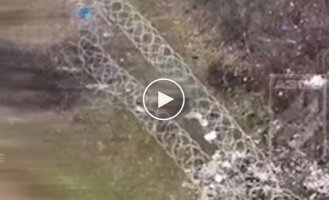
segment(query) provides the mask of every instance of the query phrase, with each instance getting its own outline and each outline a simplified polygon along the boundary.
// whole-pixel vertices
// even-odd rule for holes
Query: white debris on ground
[[[203,119],[203,115],[201,113],[193,111],[192,111],[187,114],[185,116],[186,119],[196,119],[202,127],[205,127],[209,125],[209,122],[207,120]]]
[[[212,131],[204,135],[204,139],[208,142],[211,143],[215,140],[217,139],[217,132],[216,131]]]
[[[223,181],[227,178],[223,175],[216,174],[215,177],[215,181],[218,183],[224,182]]]
[[[143,113],[145,113],[145,111],[143,107],[141,106],[136,106],[135,110],[138,112]]]
[[[78,73],[82,71],[82,69],[75,67],[69,67],[63,66],[61,67],[60,67],[55,68],[59,71],[63,71],[71,73]]]
[[[249,158],[247,154],[236,151],[222,153],[219,151],[212,156],[212,160],[205,165],[196,175],[200,181],[199,183],[201,189],[201,200],[235,199],[257,199],[261,197],[257,195],[264,195],[263,198],[270,198],[272,194],[281,194],[282,191],[277,187],[277,176],[269,171],[268,167],[257,162],[254,163],[254,158]],[[259,191],[255,195],[252,191]]]
[[[94,90],[102,90],[106,89],[110,87],[109,84],[104,84],[98,83],[100,84],[89,84],[85,86],[87,89]]]
[[[106,38],[113,37],[114,33],[110,32],[103,32],[103,37]]]
[[[316,164],[314,164],[310,166],[310,170],[311,172],[309,176],[305,178],[303,185],[307,188],[314,191],[319,192],[317,193],[328,195],[329,193],[329,174],[324,173]]]
[[[281,120],[277,119],[273,121],[270,123],[270,125],[271,129],[276,130],[276,131],[281,129],[283,125],[281,124],[283,124]]]
[[[315,75],[310,78],[304,81],[303,82],[304,85],[315,89],[318,89],[322,87],[327,83],[327,79],[325,78],[321,75]]]

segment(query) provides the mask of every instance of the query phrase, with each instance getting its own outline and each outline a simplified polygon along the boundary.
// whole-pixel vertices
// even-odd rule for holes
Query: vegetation
[[[1,129],[1,139],[18,142],[24,153],[23,160],[16,161],[24,163],[29,161],[30,165],[16,163],[17,166],[22,166],[45,182],[50,182],[60,186],[69,200],[117,200],[134,199],[138,200],[165,199],[193,199],[193,192],[182,186],[185,176],[159,146],[134,121],[133,116],[127,116],[123,111],[106,109],[101,109],[81,111],[74,116],[68,115],[46,121],[26,124],[3,125]],[[18,158],[21,153],[8,155],[8,157]],[[22,130],[26,130],[23,134]]]
[[[214,36],[217,46],[228,47],[231,49],[231,53],[235,53],[239,52],[240,59],[249,63],[248,72],[252,74],[256,81],[265,86],[268,85],[268,73],[327,73],[329,62],[329,33],[328,29],[329,25],[329,5],[327,1],[323,0],[310,1],[304,0],[281,1],[261,0],[204,0],[202,1],[194,1],[196,8],[203,9],[207,11],[204,17],[206,18],[210,28],[215,28]],[[266,87],[261,89],[266,90]]]

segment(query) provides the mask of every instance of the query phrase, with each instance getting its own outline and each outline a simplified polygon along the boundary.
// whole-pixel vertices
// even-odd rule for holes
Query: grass
[[[223,106],[227,107],[232,116],[236,119],[243,129],[255,137],[259,137],[255,132],[267,125],[268,114],[267,105],[267,100],[263,98],[262,93],[249,93],[243,90],[237,90],[232,92],[228,92],[208,85],[208,71],[209,67],[220,60],[221,62],[232,65],[234,69],[239,69],[240,66],[236,62],[233,55],[219,51],[217,46],[213,44],[206,45],[207,41],[213,41],[213,35],[205,33],[197,34],[200,30],[193,19],[193,15],[189,14],[184,14],[187,5],[186,2],[171,1],[161,4],[155,4],[153,0],[140,1],[138,0],[127,0],[130,2],[153,24],[168,41],[171,46],[181,54],[185,61],[192,69],[194,74],[206,85],[209,90],[219,101]],[[193,56],[197,56],[199,59],[193,59]],[[219,69],[225,65],[219,65]],[[255,116],[251,118],[250,116]]]
[[[185,179],[184,174],[145,131],[140,128],[133,116],[127,115],[124,111],[107,109],[81,111],[73,116],[69,114],[49,121],[30,124],[18,124],[14,126],[2,126],[2,138],[7,138],[25,143],[24,152],[29,152],[22,157],[32,163],[29,168],[32,174],[43,181],[51,182],[60,187],[65,193],[69,200],[123,200],[127,199],[142,200],[176,200],[193,199],[195,195],[191,190],[181,186]],[[43,152],[43,156],[35,156],[35,152]],[[35,146],[34,150],[25,146]]]

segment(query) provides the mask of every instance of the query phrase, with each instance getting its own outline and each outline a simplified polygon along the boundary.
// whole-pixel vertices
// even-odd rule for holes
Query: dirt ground
[[[65,93],[58,87],[57,83],[62,81],[61,77],[49,71],[48,61],[43,53],[46,48],[61,42],[70,35],[75,34],[71,31],[69,18],[74,15],[75,10],[71,6],[70,1],[58,0],[54,1],[36,0],[2,0],[0,4],[0,140],[0,155],[4,155],[4,162],[0,164],[0,199],[9,200],[68,199],[72,200],[133,199],[171,199],[190,199],[195,196],[190,190],[181,187],[185,179],[183,174],[163,151],[140,127],[133,118],[121,110],[80,108],[74,104],[64,108],[62,106],[75,101],[71,99],[66,99]],[[44,71],[45,65],[48,70]]]
[[[64,12],[63,9],[58,9],[64,6],[64,1],[37,1],[3,0],[0,4],[0,68],[1,72],[0,81],[1,84],[0,89],[0,108],[1,116],[0,123],[4,126],[7,124],[24,122],[24,123],[50,116],[49,112],[43,112],[32,110],[24,112],[22,110],[28,108],[27,99],[36,100],[33,96],[38,97],[33,90],[28,88],[36,85],[31,82],[36,75],[27,71],[30,65],[36,65],[33,53],[27,51],[32,47],[40,50],[54,42],[60,41],[62,36],[57,33],[64,33],[63,28],[67,22],[58,12]],[[0,199],[12,200],[29,199],[41,199],[29,193],[44,191],[44,186],[38,187],[34,176],[22,166],[17,163],[9,165],[8,161],[4,161],[5,163],[0,164]],[[7,145],[11,146],[6,139],[2,137],[0,144],[1,153],[4,154]],[[1,129],[1,134],[7,133],[5,129]],[[36,105],[41,102],[37,101],[32,104]],[[24,55],[22,51],[29,52]],[[11,142],[16,144],[16,140]]]
[[[45,199],[77,199],[81,200],[98,199],[155,199],[191,199],[194,195],[189,189],[181,187],[184,180],[184,175],[156,143],[134,122],[134,118],[119,109],[113,110],[109,108],[89,109],[80,109],[75,112],[71,111],[54,116],[45,117],[41,120],[22,122],[2,123],[0,130],[2,141],[0,145],[0,151],[5,154],[5,162],[0,165],[0,179],[13,184],[5,184],[17,197],[34,200],[41,196]]]
[[[2,0],[0,6],[0,38],[4,40],[8,40],[16,44],[24,44],[23,48],[49,45],[62,41],[68,34],[72,33],[72,29],[70,29],[70,22],[68,19],[71,15],[75,15],[72,11],[72,0],[69,1],[59,0],[54,1],[50,0],[28,0],[24,1],[20,0]]]
[[[39,191],[45,191],[49,188],[59,188],[59,192],[53,189],[53,196],[71,199],[114,199],[144,199],[160,199],[179,200],[190,199],[194,196],[181,187],[183,175],[173,163],[131,117],[121,110],[110,110],[106,113],[96,110],[78,110],[74,107],[75,97],[65,99],[67,94],[55,85],[62,80],[58,75],[38,70],[25,70],[33,65],[38,69],[48,62],[43,53],[45,48],[61,42],[68,36],[74,35],[68,19],[74,15],[74,8],[69,0],[24,0],[2,0],[0,4],[0,116],[0,135],[5,142],[0,142],[0,151],[10,151],[18,146],[21,152],[8,153],[9,157],[18,158],[23,156],[22,152],[31,152],[26,158],[33,163],[48,162],[48,164],[34,165],[38,170],[29,169],[27,178]],[[207,34],[199,34],[205,22],[201,14],[184,1],[166,0],[129,0],[134,6],[144,14],[183,57],[200,80],[208,86],[212,84],[207,75],[208,68],[214,63],[225,63],[232,68],[234,61],[234,55],[226,54],[224,58],[211,43]],[[254,134],[267,123],[267,109],[262,96],[250,93],[240,84],[241,90],[230,92],[209,88],[237,119],[247,131]],[[15,186],[0,180],[0,199],[7,199],[10,194],[12,200],[27,199],[25,191],[32,189],[15,177],[9,177]],[[41,147],[38,151],[50,153],[41,159],[34,157],[32,148],[26,148],[26,145]],[[56,108],[63,106],[63,98],[74,105],[64,106],[65,114],[59,114]],[[25,164],[14,164],[19,166],[18,172],[26,172]],[[124,56],[118,50],[114,56],[117,60]],[[9,188],[6,194],[1,191],[1,186]],[[12,165],[5,165],[6,169],[12,169]],[[57,184],[48,184],[49,179]],[[217,76],[221,71],[215,71]],[[8,143],[14,145],[5,147]]]

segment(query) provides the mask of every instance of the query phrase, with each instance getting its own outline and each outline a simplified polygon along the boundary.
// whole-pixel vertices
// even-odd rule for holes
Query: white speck
[[[207,120],[206,120],[200,119],[202,120],[199,120],[200,125],[203,127],[209,126],[207,125],[209,124]]]
[[[311,87],[315,89],[320,88],[326,84],[327,82],[327,80],[320,75],[314,75],[313,77],[304,81],[303,83],[307,86]]]
[[[221,157],[218,152],[216,152],[211,156],[212,160],[219,160]]]
[[[221,183],[224,179],[224,177],[220,175],[217,174],[214,179],[216,179],[214,180],[218,183]]]
[[[240,152],[234,152],[234,154],[232,154],[232,161],[234,161],[238,159],[238,158],[242,158],[246,156]]]
[[[316,198],[317,194],[315,193],[313,193],[310,197],[310,198],[308,199],[313,200]]]
[[[207,120],[203,119],[203,117],[201,113],[192,111],[193,112],[191,112],[186,115],[185,114],[185,118],[190,119],[194,119],[198,120],[198,121],[202,127],[205,127],[209,125],[209,122]]]
[[[192,118],[196,119],[200,119],[201,118],[202,120],[202,115],[201,114],[197,112],[192,111],[185,116],[185,117],[189,119],[194,119]]]
[[[278,94],[278,96],[281,96],[279,97],[283,96],[283,91],[279,91]]]
[[[291,69],[289,68],[287,68],[286,71],[287,73],[291,73]]]
[[[256,173],[256,174],[260,180],[265,181],[269,179],[268,173],[267,175],[265,172],[260,172]]]
[[[136,106],[135,110],[138,112],[143,113],[145,112],[144,108],[140,106]]]
[[[223,167],[227,168],[231,168],[232,167],[230,163],[228,161],[224,161],[222,164]]]
[[[91,90],[95,89],[96,90],[104,90],[109,88],[109,85],[107,84],[90,84],[86,85],[86,88]]]
[[[107,32],[104,32],[103,35],[103,37],[107,38],[111,36],[111,33]]]
[[[62,71],[66,71],[72,73],[76,73],[81,71],[81,69],[74,67],[68,67],[64,66],[62,67],[57,67],[57,70]]]
[[[206,134],[205,136],[204,134],[204,139],[209,142],[211,142],[217,138],[217,132],[215,131],[211,131],[211,132]]]

